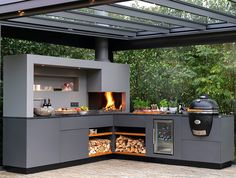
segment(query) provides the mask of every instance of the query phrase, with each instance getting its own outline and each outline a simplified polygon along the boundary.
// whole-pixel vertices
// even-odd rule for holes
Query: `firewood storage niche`
[[[101,128],[90,128],[89,131],[89,149],[88,147],[89,153],[89,157],[101,156],[102,155],[112,154],[112,133],[113,135],[112,129],[114,128],[110,127],[103,127]]]
[[[138,156],[145,156],[146,152],[145,139],[145,128],[124,127],[115,127],[115,133],[114,131],[115,139],[115,154],[122,154]]]

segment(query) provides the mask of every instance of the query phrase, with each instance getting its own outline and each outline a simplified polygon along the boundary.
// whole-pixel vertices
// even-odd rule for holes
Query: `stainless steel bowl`
[[[88,111],[79,111],[79,114],[84,115],[88,113]]]

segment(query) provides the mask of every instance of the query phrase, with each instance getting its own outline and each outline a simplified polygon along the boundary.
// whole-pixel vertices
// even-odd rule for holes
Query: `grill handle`
[[[153,128],[153,145],[157,144],[156,143],[155,135],[156,137],[156,131],[154,130],[157,130]]]

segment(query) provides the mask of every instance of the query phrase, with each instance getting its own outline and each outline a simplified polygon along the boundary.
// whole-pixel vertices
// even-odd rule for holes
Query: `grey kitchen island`
[[[215,168],[223,168],[231,165],[234,158],[234,121],[233,116],[226,116],[214,115],[212,128],[209,136],[203,137],[193,136],[190,128],[188,115],[175,115],[171,114],[155,115],[149,114],[143,115],[130,113],[130,83],[129,79],[130,73],[129,65],[97,61],[91,61],[70,59],[32,55],[17,55],[4,57],[4,105],[3,110],[4,114],[3,123],[3,166],[10,171],[29,173],[50,169],[57,168],[110,158],[129,159],[158,162],[173,164],[188,165]],[[59,115],[44,117],[35,117],[33,110],[41,105],[40,101],[50,98],[53,107],[71,107],[75,105],[87,105],[97,112],[92,112],[85,115],[76,114],[72,115]],[[135,153],[127,147],[126,151],[119,151],[117,143],[117,138],[124,138],[128,140],[140,141],[142,148],[138,153]],[[108,151],[97,154],[90,154],[89,149],[90,140],[95,138],[105,140],[109,147]],[[105,92],[112,92],[118,104],[115,112],[99,112],[104,106],[104,100],[103,96]],[[65,83],[73,83],[73,90],[67,91],[57,90]],[[93,136],[90,132],[90,129],[98,131]]]
[[[234,132],[233,126],[234,122],[233,117],[226,116],[215,118],[211,132],[208,137],[197,137],[192,135],[189,124],[188,116],[182,115],[140,115],[124,113],[122,114],[105,114],[80,116],[76,115],[64,117],[39,118],[4,118],[4,158],[3,163],[6,168],[12,171],[28,173],[44,170],[91,161],[96,160],[100,157],[104,159],[116,158],[139,159],[137,160],[160,162],[174,164],[189,165],[214,168],[222,168],[231,165],[234,155],[234,140],[232,136]],[[145,136],[146,153],[138,155],[116,154],[114,141],[117,135],[116,128],[122,128],[128,133],[132,133],[130,128],[140,128]],[[96,156],[89,156],[88,148],[89,136],[89,129],[94,128],[98,129],[106,127],[111,128],[112,134],[108,136],[112,141],[112,153]],[[157,121],[171,121],[173,129],[172,137],[173,143],[173,149],[172,153],[155,153],[155,143],[154,122]]]

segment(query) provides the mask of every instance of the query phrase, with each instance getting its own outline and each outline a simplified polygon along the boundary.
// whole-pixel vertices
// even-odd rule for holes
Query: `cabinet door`
[[[61,131],[61,157],[60,161],[63,162],[81,159],[87,158],[88,156],[88,129],[77,129],[79,130],[75,130]]]
[[[154,120],[154,136],[153,134],[154,140],[154,153],[161,154],[166,154],[173,155],[173,144],[174,146],[173,137],[174,137],[173,132],[173,120]]]
[[[196,161],[211,163],[220,163],[221,161],[220,156],[221,158],[221,153],[220,155],[221,150],[221,146],[219,142],[215,142],[199,141],[183,140],[182,145],[183,143],[182,152],[182,158],[183,160]]]
[[[59,143],[60,139],[59,130],[59,119],[55,118],[53,119],[35,119],[27,120],[27,131],[26,152],[27,154],[26,159],[27,157],[26,166],[27,168],[41,166],[59,163],[60,155],[59,150]]]

